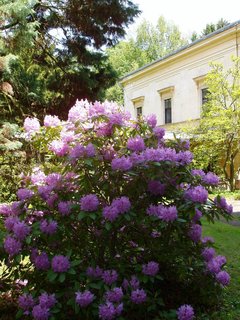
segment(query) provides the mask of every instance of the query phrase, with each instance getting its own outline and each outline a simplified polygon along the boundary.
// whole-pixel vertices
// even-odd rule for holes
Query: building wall
[[[201,89],[204,85],[203,77],[209,72],[210,68],[209,63],[213,61],[222,63],[227,70],[231,65],[231,55],[237,55],[237,43],[239,40],[239,32],[235,29],[216,36],[211,39],[204,40],[193,46],[185,49],[153,65],[131,75],[122,81],[124,88],[125,107],[132,115],[136,115],[136,111],[134,106],[140,97],[143,104],[143,115],[145,115],[153,113],[157,115],[158,124],[161,125],[165,124],[163,98],[172,97],[172,123],[176,123],[199,118],[201,107]]]

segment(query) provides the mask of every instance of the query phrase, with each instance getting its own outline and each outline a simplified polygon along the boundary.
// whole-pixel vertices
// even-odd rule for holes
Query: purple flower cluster
[[[46,181],[47,185],[51,188],[48,190],[51,190],[61,188],[62,184],[62,175],[58,173],[52,173],[48,175],[47,174]]]
[[[56,116],[46,115],[44,118],[44,126],[47,127],[56,127],[60,125],[61,123],[60,119]]]
[[[226,271],[222,271],[221,269],[224,265],[226,262],[226,258],[223,256],[216,256],[215,258],[215,250],[212,248],[204,248],[202,252],[202,255],[206,263],[206,267],[208,272],[209,272],[214,276],[215,276],[216,281],[223,286],[227,286],[228,285],[230,281],[230,277],[228,273]]]
[[[96,266],[96,268],[90,267],[87,268],[86,273],[88,277],[97,278],[98,278],[102,277],[103,271],[99,266]]]
[[[205,176],[205,172],[203,170],[199,169],[195,169],[191,170],[192,175],[197,176],[201,178],[204,178]]]
[[[7,253],[11,256],[17,255],[21,250],[22,246],[21,242],[18,240],[17,240],[10,236],[7,236],[4,242],[4,248]]]
[[[228,214],[232,214],[233,210],[233,209],[232,205],[228,205],[225,198],[223,197],[218,196],[218,198],[217,196],[214,200],[214,202],[218,208],[222,209],[228,213]]]
[[[55,233],[57,230],[58,225],[56,221],[53,220],[49,221],[45,219],[43,219],[40,223],[40,229],[43,233],[48,234],[50,235]]]
[[[140,304],[145,302],[147,298],[146,292],[142,289],[136,289],[131,292],[131,296],[130,297],[131,301],[135,304]]]
[[[202,229],[201,225],[197,224],[192,224],[188,233],[188,234],[192,241],[196,243],[200,241],[201,239],[202,233]]]
[[[94,157],[96,153],[96,150],[93,144],[91,143],[89,143],[86,147],[81,144],[77,143],[70,151],[69,155],[70,157],[70,159],[75,159],[83,157]]]
[[[9,231],[13,231],[14,225],[19,222],[20,222],[19,218],[14,216],[8,216],[4,221],[4,225],[7,230]]]
[[[153,132],[154,134],[159,140],[163,138],[165,134],[165,129],[160,127],[157,127],[153,129]]]
[[[64,216],[66,216],[70,214],[71,212],[71,201],[60,201],[58,204],[58,211]]]
[[[219,273],[220,272],[222,267],[226,262],[226,258],[223,256],[217,256],[208,261],[206,265],[207,265],[207,269],[210,273],[215,274]]]
[[[18,240],[23,241],[30,232],[30,227],[24,222],[19,221],[15,223],[14,223],[13,227],[13,231],[14,235]]]
[[[119,215],[119,213],[116,207],[110,206],[106,206],[108,207],[103,208],[103,217],[107,220],[111,221],[112,223]]]
[[[202,182],[208,185],[217,186],[219,182],[219,177],[215,174],[211,172],[205,173],[203,170],[199,169],[194,169],[191,171],[192,175],[197,176],[202,179],[201,180]]]
[[[82,122],[87,120],[88,116],[88,113],[90,105],[88,101],[86,100],[77,100],[75,105],[69,110],[68,117],[68,121],[75,123],[75,122],[80,121]]]
[[[152,215],[157,217],[162,220],[166,222],[172,222],[176,220],[178,215],[177,208],[174,206],[166,206],[160,205],[154,206],[156,205],[150,205],[147,209],[147,214],[151,216]]]
[[[57,255],[53,257],[51,264],[53,271],[59,273],[68,271],[69,267],[70,269],[70,264],[69,259],[65,256],[61,255]]]
[[[89,194],[87,195],[82,197],[80,201],[80,206],[82,211],[87,211],[89,212],[96,211],[99,205],[99,201],[96,195],[94,194]]]
[[[50,308],[51,308],[55,305],[57,301],[55,295],[56,294],[48,294],[45,292],[41,294],[38,299],[39,299],[39,305],[43,307]]]
[[[79,291],[75,293],[76,295],[76,296],[75,300],[78,305],[83,308],[88,306],[88,305],[92,303],[95,297],[94,294],[93,294],[88,290],[83,291],[85,292],[79,292]]]
[[[130,201],[128,197],[122,196],[124,197],[117,198],[113,200],[110,206],[105,206],[107,207],[103,208],[103,216],[106,220],[113,221],[121,214],[128,212],[130,209],[131,205]]]
[[[18,300],[18,304],[21,309],[25,311],[29,311],[34,305],[35,303],[33,298],[31,294],[28,294],[24,293],[23,295],[19,296]]]
[[[202,250],[202,255],[205,261],[207,262],[211,260],[212,260],[215,255],[215,249],[210,247],[211,248],[207,247]]]
[[[203,182],[209,185],[216,186],[218,185],[219,181],[219,177],[215,174],[211,172],[208,172],[203,178]]]
[[[193,308],[189,305],[182,305],[177,311],[178,320],[190,320],[194,319],[194,312]]]
[[[50,313],[49,308],[48,308],[44,306],[39,305],[35,305],[33,308],[32,313],[33,319],[36,320],[48,320],[50,316]]]
[[[8,215],[12,214],[12,212],[11,205],[5,203],[1,203],[0,206],[0,214],[4,216],[8,216]]]
[[[120,304],[116,306],[111,302],[107,301],[105,304],[101,304],[99,307],[99,318],[103,320],[112,320],[121,314],[123,310],[123,305],[121,302]]]
[[[138,136],[131,138],[128,139],[127,146],[128,149],[135,152],[143,151],[145,148],[145,146],[143,138],[138,135]]]
[[[24,122],[24,125],[23,126],[25,130],[27,133],[32,134],[36,132],[39,132],[40,130],[40,124],[38,119],[36,118],[31,118],[27,117]]]
[[[36,269],[41,270],[48,270],[50,267],[50,261],[48,256],[46,252],[43,251],[42,253],[34,255],[32,258],[32,260],[36,268]]]
[[[225,271],[220,271],[220,272],[216,274],[216,279],[222,286],[226,286],[229,285],[230,281],[230,275]]]
[[[49,151],[50,150],[58,156],[63,156],[67,154],[69,150],[69,146],[64,142],[61,140],[54,140],[50,143],[49,147]]]
[[[30,177],[32,183],[37,186],[39,185],[43,185],[44,184],[46,180],[46,176],[44,172],[39,169],[41,168],[35,168],[34,167],[33,172]]]
[[[204,187],[200,186],[195,186],[197,187],[191,187],[184,192],[184,196],[186,200],[189,200],[193,202],[206,203],[206,202],[208,198],[208,193],[206,189]]]
[[[117,170],[122,171],[127,171],[131,169],[132,167],[132,163],[130,159],[130,158],[124,156],[122,157],[117,157],[112,160],[111,164],[112,170],[117,171]]]
[[[142,266],[142,270],[143,274],[151,276],[155,276],[159,271],[159,264],[153,261],[152,261],[145,264]]]
[[[146,121],[148,125],[152,128],[155,128],[157,124],[157,119],[155,114],[151,114],[146,116]]]
[[[176,155],[176,161],[181,165],[186,165],[191,163],[193,158],[193,156],[191,152],[187,150],[188,151],[179,151]]]
[[[18,190],[17,193],[18,198],[23,201],[31,198],[34,194],[35,193],[31,190],[24,188],[22,188]]]
[[[130,281],[129,281],[126,279],[123,280],[122,286],[126,291],[128,288],[129,287],[134,290],[139,289],[140,285],[140,283],[138,279],[135,275],[132,275]]]
[[[117,303],[118,303],[122,300],[123,296],[123,292],[121,287],[116,287],[111,290],[106,292],[106,300],[110,302]]]
[[[117,281],[118,277],[118,273],[114,270],[105,270],[104,272],[103,270],[102,277],[103,281],[108,285],[110,285],[115,282]]]
[[[196,223],[199,221],[200,221],[200,220],[202,216],[202,212],[200,210],[196,209],[195,210],[195,214],[192,219],[193,222]]]
[[[214,243],[214,241],[213,237],[207,236],[205,237],[203,237],[201,241],[203,244]]]
[[[29,315],[30,314],[30,310],[32,309],[32,313],[33,319],[38,320],[48,320],[51,314],[50,309],[55,305],[57,301],[55,297],[55,294],[51,294],[43,293],[39,296],[38,300],[38,304],[35,304],[35,302],[31,294],[26,294],[26,293],[18,297],[18,303],[19,307],[23,310],[25,315]]]

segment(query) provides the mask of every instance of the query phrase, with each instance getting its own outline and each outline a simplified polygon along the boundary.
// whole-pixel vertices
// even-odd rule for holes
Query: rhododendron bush
[[[151,115],[142,120],[135,121],[115,104],[79,101],[69,112],[68,121],[64,122],[53,116],[46,116],[42,127],[36,118],[27,118],[24,123],[25,136],[45,159],[44,163],[21,176],[21,187],[17,193],[18,201],[10,204],[2,204],[0,210],[5,228],[3,243],[6,264],[11,272],[10,281],[22,283],[18,299],[18,318],[39,320],[52,319],[169,319],[192,320],[201,309],[206,310],[215,304],[222,289],[229,283],[230,277],[224,269],[226,258],[215,253],[213,239],[202,237],[201,217],[205,217],[210,221],[219,216],[230,217],[232,209],[223,198],[208,199],[208,189],[218,184],[218,178],[213,174],[191,168],[192,155],[188,150],[189,142],[180,140],[164,141],[164,129],[157,127],[155,116]]]

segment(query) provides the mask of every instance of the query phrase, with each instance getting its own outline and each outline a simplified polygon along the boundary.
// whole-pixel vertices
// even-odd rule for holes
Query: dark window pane
[[[208,102],[208,95],[209,93],[208,88],[205,88],[201,90],[202,96],[202,105],[207,102]]]
[[[142,116],[142,107],[137,107],[136,109],[137,117],[140,118],[138,117]]]
[[[164,100],[165,116],[165,123],[171,123],[172,121],[172,114],[171,97],[170,99],[166,99]]]

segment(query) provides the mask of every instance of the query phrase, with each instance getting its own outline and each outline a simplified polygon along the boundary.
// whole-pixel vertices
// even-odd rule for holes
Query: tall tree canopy
[[[33,0],[6,0],[1,2],[0,9],[1,20],[0,25],[0,55],[5,56],[10,53],[18,56],[15,62],[9,65],[8,72],[5,72],[2,81],[7,80],[13,87],[14,95],[13,99],[29,112],[34,109],[37,114],[39,108],[47,108],[63,115],[74,102],[78,98],[98,99],[104,90],[113,81],[114,73],[109,63],[103,49],[115,44],[119,38],[125,35],[124,28],[130,24],[139,13],[137,6],[128,0],[57,0],[53,1]],[[25,91],[23,96],[21,90],[25,86]],[[23,97],[29,97],[28,101]],[[26,82],[24,86],[23,77]]]
[[[114,47],[107,50],[111,65],[116,72],[118,77],[124,76],[127,73],[137,69],[148,63],[152,62],[172,52],[182,46],[188,43],[184,38],[176,25],[168,21],[162,16],[160,16],[155,26],[150,22],[144,19],[137,29],[135,37],[131,37],[128,41],[122,41]],[[110,99],[123,103],[123,94],[122,90],[118,84],[117,84],[107,90],[106,98]]]

